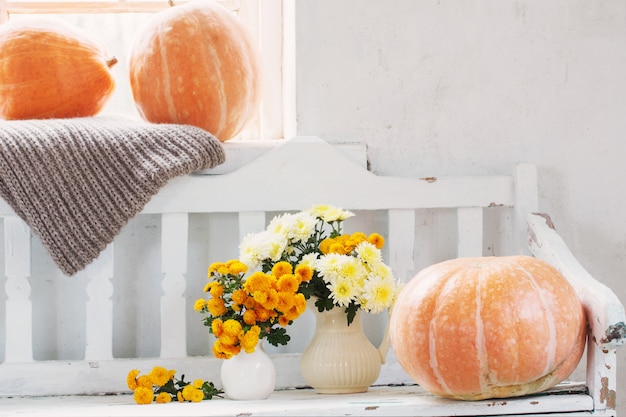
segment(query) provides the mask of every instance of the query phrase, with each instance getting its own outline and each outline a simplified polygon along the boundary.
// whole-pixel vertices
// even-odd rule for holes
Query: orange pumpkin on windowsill
[[[156,123],[175,123],[190,124],[213,133],[220,141],[226,141],[237,135],[256,114],[260,97],[260,66],[258,53],[247,30],[233,13],[216,2],[197,0],[159,12],[137,35],[130,53],[130,82],[137,109],[145,120]]]
[[[100,112],[112,93],[115,85],[111,69],[118,59],[106,56],[105,48],[80,29],[55,19],[41,17],[8,22],[0,25],[0,117],[4,119],[36,119],[81,117],[94,116]]]
[[[394,307],[390,323],[390,336],[392,348],[403,369],[421,386],[432,393],[445,397],[467,400],[474,400],[520,396],[542,391],[564,380],[574,371],[583,353],[586,337],[586,320],[583,308],[574,290],[562,275],[547,263],[529,256],[459,258],[432,265],[419,272],[402,290]]]

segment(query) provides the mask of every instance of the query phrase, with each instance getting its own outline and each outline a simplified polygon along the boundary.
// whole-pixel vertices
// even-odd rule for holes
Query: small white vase
[[[380,348],[375,348],[364,334],[361,322],[361,314],[360,309],[349,327],[347,323],[347,318],[343,308],[336,307],[329,311],[319,312],[314,304],[315,300],[313,297],[307,301],[307,307],[315,313],[316,321],[316,328],[313,338],[303,353],[301,359],[301,370],[304,380],[319,393],[330,394],[337,394],[366,392],[370,386],[378,377],[389,346],[387,334]]]
[[[227,397],[233,400],[260,400],[268,398],[275,389],[276,379],[276,373],[274,364],[263,348],[261,339],[254,352],[250,353],[243,351],[229,359],[223,361],[220,372],[223,389]]]

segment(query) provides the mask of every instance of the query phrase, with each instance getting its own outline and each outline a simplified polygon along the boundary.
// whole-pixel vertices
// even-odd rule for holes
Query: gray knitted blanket
[[[206,131],[186,125],[151,124],[124,119],[98,116],[89,118],[38,120],[0,121],[0,194],[41,240],[55,262],[66,275],[73,275],[95,259],[130,219],[140,212],[154,194],[172,178],[215,166],[224,162],[225,156],[221,143]]]

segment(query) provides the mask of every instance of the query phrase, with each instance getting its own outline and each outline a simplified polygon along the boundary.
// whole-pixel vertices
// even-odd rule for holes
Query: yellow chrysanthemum
[[[295,274],[297,278],[301,282],[307,282],[311,280],[313,275],[313,269],[308,265],[300,264],[296,267],[295,272]]]
[[[226,263],[228,267],[229,271],[230,274],[235,275],[243,274],[247,272],[248,268],[248,266],[239,260],[235,259],[234,260],[230,260]]]
[[[331,246],[334,242],[335,241],[331,238],[324,238],[319,244],[319,249],[322,254],[328,254]]]
[[[253,297],[247,297],[243,304],[246,308],[247,309],[254,309],[254,308],[256,305],[257,304]]]
[[[211,286],[209,292],[212,296],[216,298],[221,297],[224,293],[224,288],[221,284],[217,283],[214,284],[216,285]]]
[[[242,326],[240,322],[236,320],[232,319],[227,319],[223,324],[223,330],[224,334],[231,336],[238,337],[238,336],[242,330]]]
[[[141,387],[148,388],[152,389],[152,382],[151,378],[147,375],[142,375],[138,377],[137,380],[138,387]]]
[[[207,308],[210,314],[215,317],[219,317],[223,315],[228,311],[222,298],[212,298],[207,301]]]
[[[272,276],[259,271],[257,271],[248,277],[244,284],[244,288],[249,294],[253,294],[257,291],[265,291],[269,290],[272,286]]]
[[[187,401],[191,401],[192,395],[192,391],[196,389],[191,385],[185,385],[187,386],[183,387],[182,394],[183,398]]]
[[[183,402],[185,401],[184,399],[181,391],[178,391],[177,394],[177,399],[179,402]]]
[[[195,388],[193,392],[192,390],[192,396],[191,401],[194,402],[201,402],[203,399],[204,401],[204,394],[202,390],[198,389]]]
[[[278,292],[278,302],[276,306],[276,309],[281,312],[284,313],[290,310],[295,304],[295,296],[293,292]]]
[[[267,301],[268,297],[268,292],[266,291],[255,291],[253,294],[253,298],[256,303],[263,305]]]
[[[137,404],[151,404],[154,399],[154,394],[151,388],[147,388],[142,386],[138,386],[134,391],[133,398]]]
[[[357,244],[367,240],[367,236],[365,233],[361,232],[355,232],[350,235],[352,241],[358,242]]]
[[[196,312],[202,311],[206,306],[207,305],[207,301],[204,299],[201,298],[196,300],[193,307]]]
[[[298,313],[301,314],[306,310],[306,300],[305,296],[301,293],[297,293],[299,294],[295,294],[295,307]]]
[[[295,275],[291,274],[284,274],[278,281],[278,291],[285,292],[293,292],[293,293],[297,292],[299,286],[299,282]]]
[[[230,357],[234,356],[240,353],[241,347],[238,343],[237,345],[222,345],[223,351],[228,355],[230,355]]]
[[[202,391],[190,384],[185,386],[182,391],[182,397],[187,401],[195,402],[199,402],[203,400],[204,399],[204,395]]]
[[[290,321],[292,321],[298,318],[301,314],[295,304],[294,305],[291,309],[290,309],[284,313],[282,317]]]
[[[228,353],[225,352],[223,347],[219,339],[214,342],[212,349],[212,352],[215,357],[219,359],[228,359],[233,356],[232,355]]]
[[[337,237],[336,240],[337,243],[341,243],[346,249],[345,250],[349,252],[351,249],[350,250],[351,245],[355,242],[352,239],[351,235],[345,234]]]
[[[213,334],[217,337],[221,336],[223,332],[223,323],[221,319],[214,319],[211,324],[211,330]]]
[[[284,261],[279,261],[281,262],[278,262],[273,266],[271,271],[274,276],[278,279],[285,274],[291,274],[293,270],[293,269],[292,265],[288,262]]]
[[[133,369],[128,373],[127,378],[127,383],[128,387],[131,391],[135,390],[138,386],[137,377],[139,375],[140,371],[136,369]]]
[[[238,289],[232,292],[232,301],[237,304],[244,304],[248,296],[246,291],[242,289]]]
[[[265,322],[270,319],[272,311],[266,309],[261,305],[257,305],[254,310],[257,317],[257,322]]]
[[[266,294],[266,298],[265,302],[261,303],[264,308],[268,310],[273,310],[275,309],[278,302],[278,293],[275,289],[271,288]]]
[[[197,379],[193,381],[193,386],[198,389],[201,389],[205,381],[201,379]]]
[[[239,344],[235,345],[222,343],[221,339],[217,339],[214,343],[212,350],[215,357],[221,359],[228,359],[235,355],[239,353],[241,348]],[[238,340],[235,342],[238,343]]]
[[[243,320],[245,324],[252,325],[256,324],[257,320],[256,314],[255,314],[254,310],[246,310],[243,315]]]
[[[222,345],[225,346],[233,346],[237,344],[239,340],[239,335],[235,336],[229,335],[224,333],[218,338]]]
[[[334,241],[330,246],[328,250],[328,253],[333,253],[337,254],[344,255],[350,252],[350,248],[346,246],[343,242],[338,241]]]
[[[156,403],[162,404],[171,402],[172,400],[172,398],[170,394],[163,392],[162,392],[158,394],[156,398]]]
[[[166,384],[170,379],[170,375],[169,371],[165,368],[159,366],[155,366],[148,375],[154,385],[162,386]]]
[[[211,264],[208,269],[208,276],[209,278],[215,273],[225,266],[226,265],[222,262],[215,262]]]
[[[384,237],[377,233],[371,233],[367,239],[369,243],[370,243],[377,247],[378,249],[382,249],[384,245],[385,241]]]
[[[241,347],[243,349],[248,353],[254,352],[257,344],[259,340],[259,333],[252,331],[247,331],[243,336],[240,341]]]
[[[288,325],[289,325],[290,321],[285,315],[280,315],[282,316],[279,316],[278,322],[280,326],[285,327]]]

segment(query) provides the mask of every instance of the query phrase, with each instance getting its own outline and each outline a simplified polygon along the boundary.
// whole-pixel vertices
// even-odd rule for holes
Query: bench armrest
[[[612,290],[592,277],[579,263],[556,231],[550,217],[546,214],[533,213],[529,215],[528,226],[528,244],[533,255],[548,262],[556,268],[565,276],[575,289],[585,309],[591,330],[591,336],[597,344],[604,348],[608,349],[623,345],[626,340],[626,317],[624,307]]]
[[[626,342],[626,316],[623,305],[612,290],[592,277],[577,260],[557,232],[549,216],[542,213],[533,213],[528,216],[528,246],[533,256],[548,262],[563,274],[576,291],[585,309],[589,328],[587,351],[587,384],[594,401],[596,409],[614,409],[616,393],[616,349]]]

